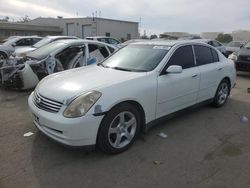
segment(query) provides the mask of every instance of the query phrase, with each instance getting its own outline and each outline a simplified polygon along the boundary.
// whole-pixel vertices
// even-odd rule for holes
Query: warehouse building
[[[55,35],[60,35],[62,34],[62,30],[60,27],[54,26],[36,25],[38,24],[33,25],[33,24],[22,23],[4,22],[0,22],[0,40],[7,38],[10,36],[25,36],[36,35],[40,36]]]
[[[61,28],[63,32],[62,34],[65,35],[72,36],[76,36],[81,38],[85,38],[91,36],[107,36],[115,38],[119,40],[123,40],[121,39],[127,40],[139,38],[138,27],[138,22],[125,21],[102,18],[97,17],[75,18],[60,18],[62,17],[54,18],[44,18],[40,17],[30,21],[29,24],[38,25],[40,25],[57,26]]]

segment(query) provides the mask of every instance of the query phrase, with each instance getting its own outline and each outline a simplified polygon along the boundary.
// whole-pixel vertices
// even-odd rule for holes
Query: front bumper
[[[33,102],[33,92],[29,97],[28,102],[30,109],[33,114],[34,118],[33,122],[38,129],[46,135],[56,141],[63,144],[70,146],[82,146],[95,145],[98,131],[100,124],[102,120],[103,116],[86,115],[82,117],[78,118],[65,118],[60,110],[58,113],[53,113],[42,110],[36,107]]]
[[[241,71],[245,71],[250,72],[250,61],[236,61],[235,64],[236,70]]]

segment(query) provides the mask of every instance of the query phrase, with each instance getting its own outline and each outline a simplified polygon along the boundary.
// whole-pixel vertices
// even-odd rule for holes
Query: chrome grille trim
[[[40,109],[42,109],[42,110],[54,113],[58,113],[60,110],[63,104],[60,102],[46,98],[41,95],[36,91],[34,91],[33,100],[34,104]]]

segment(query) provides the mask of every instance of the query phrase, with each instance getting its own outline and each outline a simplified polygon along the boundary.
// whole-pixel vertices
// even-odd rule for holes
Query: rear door
[[[195,54],[196,60],[197,65],[201,74],[199,91],[198,95],[197,102],[200,102],[208,99],[213,98],[214,95],[218,85],[218,83],[223,72],[223,65],[224,64],[219,61],[219,57],[217,51],[212,48],[206,46],[200,45],[194,45]]]
[[[199,86],[200,74],[198,69],[195,64],[192,46],[188,45],[186,46],[182,46],[177,49],[173,54],[169,60],[161,73],[158,78],[157,107],[157,111],[156,116],[158,118],[171,113],[192,105],[196,103]],[[166,73],[167,68],[172,65],[179,65],[183,67],[183,72],[174,74],[175,73]]]

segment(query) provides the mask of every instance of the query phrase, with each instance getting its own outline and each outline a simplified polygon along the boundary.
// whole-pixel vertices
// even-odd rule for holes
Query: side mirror
[[[239,47],[242,48],[244,47],[244,44],[243,44]]]
[[[15,47],[16,45],[16,43],[11,44],[12,47]]]
[[[176,65],[171,65],[171,67],[170,65],[166,71],[166,73],[182,73],[182,69],[183,71],[182,66]]]

